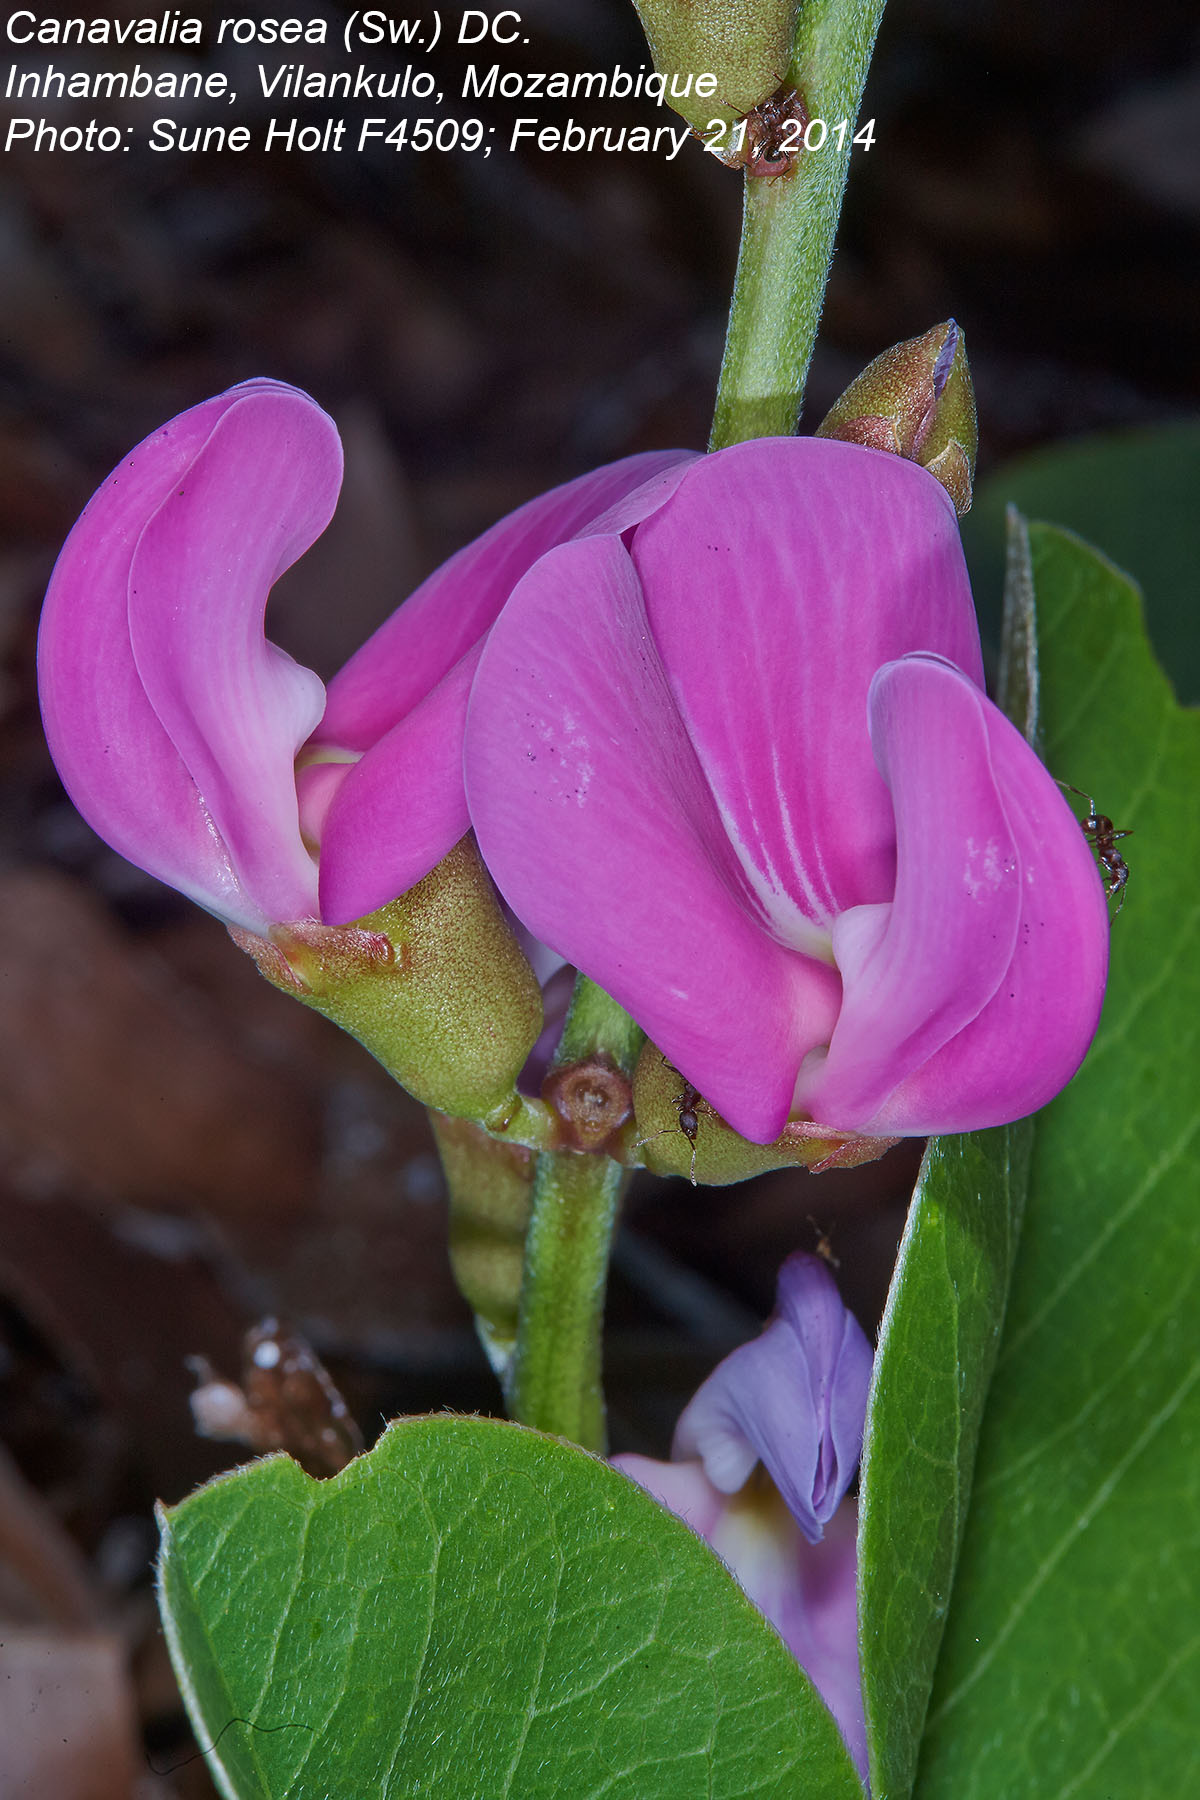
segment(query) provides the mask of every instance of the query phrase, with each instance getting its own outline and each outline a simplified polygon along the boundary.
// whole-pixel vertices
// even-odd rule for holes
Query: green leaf
[[[600,1800],[739,1800],[750,1795],[792,1800],[861,1800],[861,1788],[835,1726],[793,1658],[704,1544],[623,1475],[574,1447],[501,1422],[442,1416],[397,1422],[373,1450],[329,1482],[315,1483],[287,1458],[271,1458],[217,1481],[164,1514],[159,1591],[169,1643],[195,1728],[224,1794],[242,1800]]]
[[[1194,1792],[1200,1769],[1195,1700],[1200,1672],[1200,1270],[1196,1252],[1196,1150],[1200,1127],[1200,900],[1200,717],[1177,707],[1146,642],[1137,591],[1110,563],[1065,532],[1036,524],[1029,531],[1038,610],[1043,725],[1050,768],[1095,796],[1099,809],[1137,834],[1125,846],[1132,871],[1126,903],[1113,925],[1110,981],[1101,1032],[1079,1076],[1037,1120],[1026,1225],[981,1441],[972,1505],[920,1763],[919,1800],[1133,1800]]]
[[[859,1567],[861,1652],[873,1791],[889,1800],[905,1800],[912,1791],[925,1717],[965,1525],[979,1431],[1003,1321],[1027,1189],[1032,1123],[1028,1120],[999,1130],[931,1140],[918,1178],[881,1328],[865,1432],[860,1507]],[[1036,609],[1029,539],[1024,520],[1010,508],[999,687],[1001,707],[1035,746],[1039,738],[1039,683]]]
[[[931,1141],[916,1188],[881,1330],[865,1440],[860,1503],[860,1632],[873,1794],[896,1800],[911,1794],[924,1720],[965,1522],[979,1426],[998,1343],[1021,1217],[1031,1129],[1027,1122],[996,1130]]]
[[[978,486],[972,511],[962,522],[963,536],[986,634],[995,636],[994,596],[999,596],[1004,559],[1006,506],[1014,503],[1025,516],[1054,520],[1102,546],[1113,561],[1139,581],[1144,590],[1150,635],[1183,701],[1200,701],[1200,513],[1194,498],[1200,490],[1200,421],[1188,420],[1154,428],[1099,434],[1043,449],[1009,463]]]

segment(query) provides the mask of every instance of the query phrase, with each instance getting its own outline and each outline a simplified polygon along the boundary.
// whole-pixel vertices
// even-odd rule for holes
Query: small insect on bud
[[[927,469],[948,490],[960,515],[969,510],[978,437],[975,400],[965,350],[965,334],[952,319],[919,336],[892,347],[873,360],[840,397],[816,431],[818,437],[834,438],[901,455]]]

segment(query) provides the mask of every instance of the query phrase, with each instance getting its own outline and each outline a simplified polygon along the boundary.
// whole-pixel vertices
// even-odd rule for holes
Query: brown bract
[[[783,82],[775,91],[745,116],[746,129],[744,165],[747,176],[775,178],[790,176],[797,166],[804,149],[803,134],[809,123],[809,116],[803,97],[795,87]]]
[[[542,1097],[563,1122],[566,1147],[581,1151],[599,1151],[632,1114],[632,1085],[609,1057],[601,1055],[553,1071],[543,1083]]]

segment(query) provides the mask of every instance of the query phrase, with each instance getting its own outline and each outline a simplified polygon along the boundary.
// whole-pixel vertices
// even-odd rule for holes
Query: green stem
[[[796,429],[823,302],[863,88],[885,0],[806,0],[801,7],[789,80],[800,90],[810,120],[823,119],[830,131],[821,149],[803,153],[792,175],[778,177],[746,176],[742,238],[710,446],[712,451],[759,436],[791,434]],[[835,126],[847,120],[844,142],[839,148]]]
[[[631,1075],[645,1038],[645,1033],[604,991],[585,977],[579,976],[576,981],[562,1036],[554,1058],[555,1067],[582,1060],[591,1055],[607,1054],[626,1075]]]
[[[558,1150],[538,1157],[525,1251],[516,1347],[505,1392],[510,1414],[520,1422],[602,1453],[605,1447],[605,1422],[601,1378],[601,1344],[604,1304],[611,1239],[626,1170],[607,1156]],[[555,1060],[558,1067],[599,1054],[609,1055],[623,1072],[630,1075],[645,1035],[601,989],[580,976]]]
[[[561,1152],[540,1156],[534,1185],[533,1208],[526,1240],[517,1343],[507,1391],[509,1411],[519,1421],[603,1454],[606,1436],[601,1377],[601,1332],[610,1245],[625,1170],[606,1156]]]

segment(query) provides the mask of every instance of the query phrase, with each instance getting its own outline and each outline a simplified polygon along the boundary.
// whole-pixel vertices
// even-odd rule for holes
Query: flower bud
[[[665,100],[700,134],[718,117],[728,125],[750,113],[779,87],[791,63],[798,0],[634,0],[652,53],[656,71],[667,80]],[[696,95],[696,78],[706,73],[716,77],[716,93]]]
[[[977,444],[976,406],[965,350],[965,334],[952,319],[883,352],[851,383],[817,429],[815,436],[838,439],[904,456],[926,468],[949,492],[960,516],[970,509]]]
[[[790,1123],[778,1139],[766,1146],[749,1142],[734,1131],[683,1079],[651,1042],[645,1045],[634,1074],[634,1103],[637,1126],[637,1160],[657,1175],[690,1175],[694,1183],[713,1186],[734,1184],[757,1174],[788,1166],[806,1167],[816,1172],[878,1160],[897,1140],[834,1132],[802,1121]]]
[[[542,1025],[540,988],[504,918],[472,838],[467,837],[410,891],[352,926],[325,926],[311,920],[273,927],[269,940],[232,927],[231,936],[253,956],[266,979],[331,1019],[356,1038],[421,1102],[455,1116],[481,1118],[506,1102]]]

